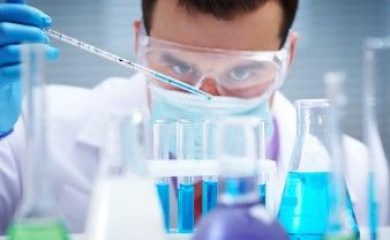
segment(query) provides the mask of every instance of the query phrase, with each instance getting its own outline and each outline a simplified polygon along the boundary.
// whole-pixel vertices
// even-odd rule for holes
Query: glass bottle
[[[46,150],[47,143],[46,134],[46,111],[45,84],[45,61],[46,53],[45,46],[40,44],[30,44],[24,46],[22,53],[22,61],[23,63],[22,76],[23,85],[26,102],[25,122],[26,136],[25,162],[24,169],[23,193],[22,202],[11,225],[7,230],[8,239],[13,240],[68,240],[68,232],[63,221],[55,210],[54,203],[54,198],[52,194],[49,175],[52,165],[48,157]]]
[[[325,99],[296,100],[298,123],[297,132],[297,136],[292,156],[290,169],[287,176],[278,215],[278,219],[282,224],[289,235],[290,239],[322,239],[327,231],[330,206],[332,200],[331,195],[331,181],[332,161],[330,153],[331,146],[330,141],[329,100]],[[356,219],[351,208],[348,212],[351,216],[348,217],[353,220],[353,225],[356,226]],[[346,206],[352,207],[350,198],[347,191],[346,195]],[[344,189],[347,190],[344,182]]]
[[[259,148],[264,148],[264,142],[259,142],[258,130],[262,120],[252,118],[235,118],[218,122],[217,135],[218,162],[220,160],[220,181],[222,185],[222,192],[219,197],[217,207],[203,218],[195,231],[194,238],[196,240],[200,239],[205,240],[211,239],[216,240],[244,239],[249,240],[256,239],[279,240],[288,239],[282,228],[274,218],[264,208],[260,202],[258,190],[257,166],[258,160]]]

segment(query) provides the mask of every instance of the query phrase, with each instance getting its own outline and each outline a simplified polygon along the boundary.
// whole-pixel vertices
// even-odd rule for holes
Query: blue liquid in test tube
[[[179,184],[178,193],[178,229],[180,233],[189,233],[193,232],[194,228],[194,184],[186,183],[181,183]]]
[[[167,183],[157,183],[156,185],[159,198],[162,207],[164,218],[164,222],[167,233],[170,229],[170,211],[169,188],[169,184]]]
[[[265,206],[266,204],[266,184],[259,184],[259,194],[261,203]]]
[[[202,212],[203,216],[204,216],[217,205],[217,204],[218,182],[215,180],[203,180],[202,187]]]

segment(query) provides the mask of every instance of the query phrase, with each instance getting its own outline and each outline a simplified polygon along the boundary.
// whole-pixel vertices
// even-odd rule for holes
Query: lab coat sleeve
[[[0,140],[0,235],[4,234],[8,225],[12,219],[13,216],[20,201],[22,188],[21,185],[21,170],[19,162],[15,153],[15,148],[13,147],[15,138],[17,138],[19,129],[16,127],[14,132],[8,136]]]

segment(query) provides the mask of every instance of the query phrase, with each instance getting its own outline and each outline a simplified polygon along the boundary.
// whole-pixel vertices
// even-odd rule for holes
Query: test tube
[[[218,180],[217,176],[202,176],[202,215],[204,216],[217,205],[218,185]],[[215,131],[216,133],[215,123],[211,121],[206,120],[202,122],[202,160],[216,160],[216,136]]]
[[[194,229],[194,176],[185,176],[183,177],[179,177],[178,186],[178,231],[181,233],[192,233]],[[195,123],[190,121],[184,120],[179,120],[177,124],[177,143],[178,161],[195,160]]]
[[[266,160],[266,151],[265,147],[266,139],[265,129],[266,121],[262,120],[261,120],[256,127],[257,129],[259,141],[258,141],[260,145],[259,148],[259,154],[258,158],[260,162],[260,164],[264,163]],[[265,206],[267,202],[266,203],[267,181],[267,176],[266,172],[262,171],[262,167],[264,166],[260,166],[259,181],[259,195],[261,203]]]
[[[153,124],[153,159],[159,161],[164,161],[169,160],[169,134],[171,122],[163,120],[156,120]],[[168,233],[170,229],[170,191],[169,184],[170,180],[169,177],[158,177],[155,181],[156,186],[164,217],[164,221],[166,230]]]

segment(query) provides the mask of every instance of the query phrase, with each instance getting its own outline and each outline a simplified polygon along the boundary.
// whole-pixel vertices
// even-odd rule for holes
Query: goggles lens
[[[269,94],[281,85],[284,66],[284,61],[286,50],[284,49],[274,52],[262,52],[236,51],[195,47],[187,46],[142,35],[140,40],[139,49],[139,57],[143,63],[155,70],[201,89],[203,84],[214,84],[220,96],[228,96],[244,98],[251,98]],[[167,89],[175,89],[171,86],[154,82]]]

